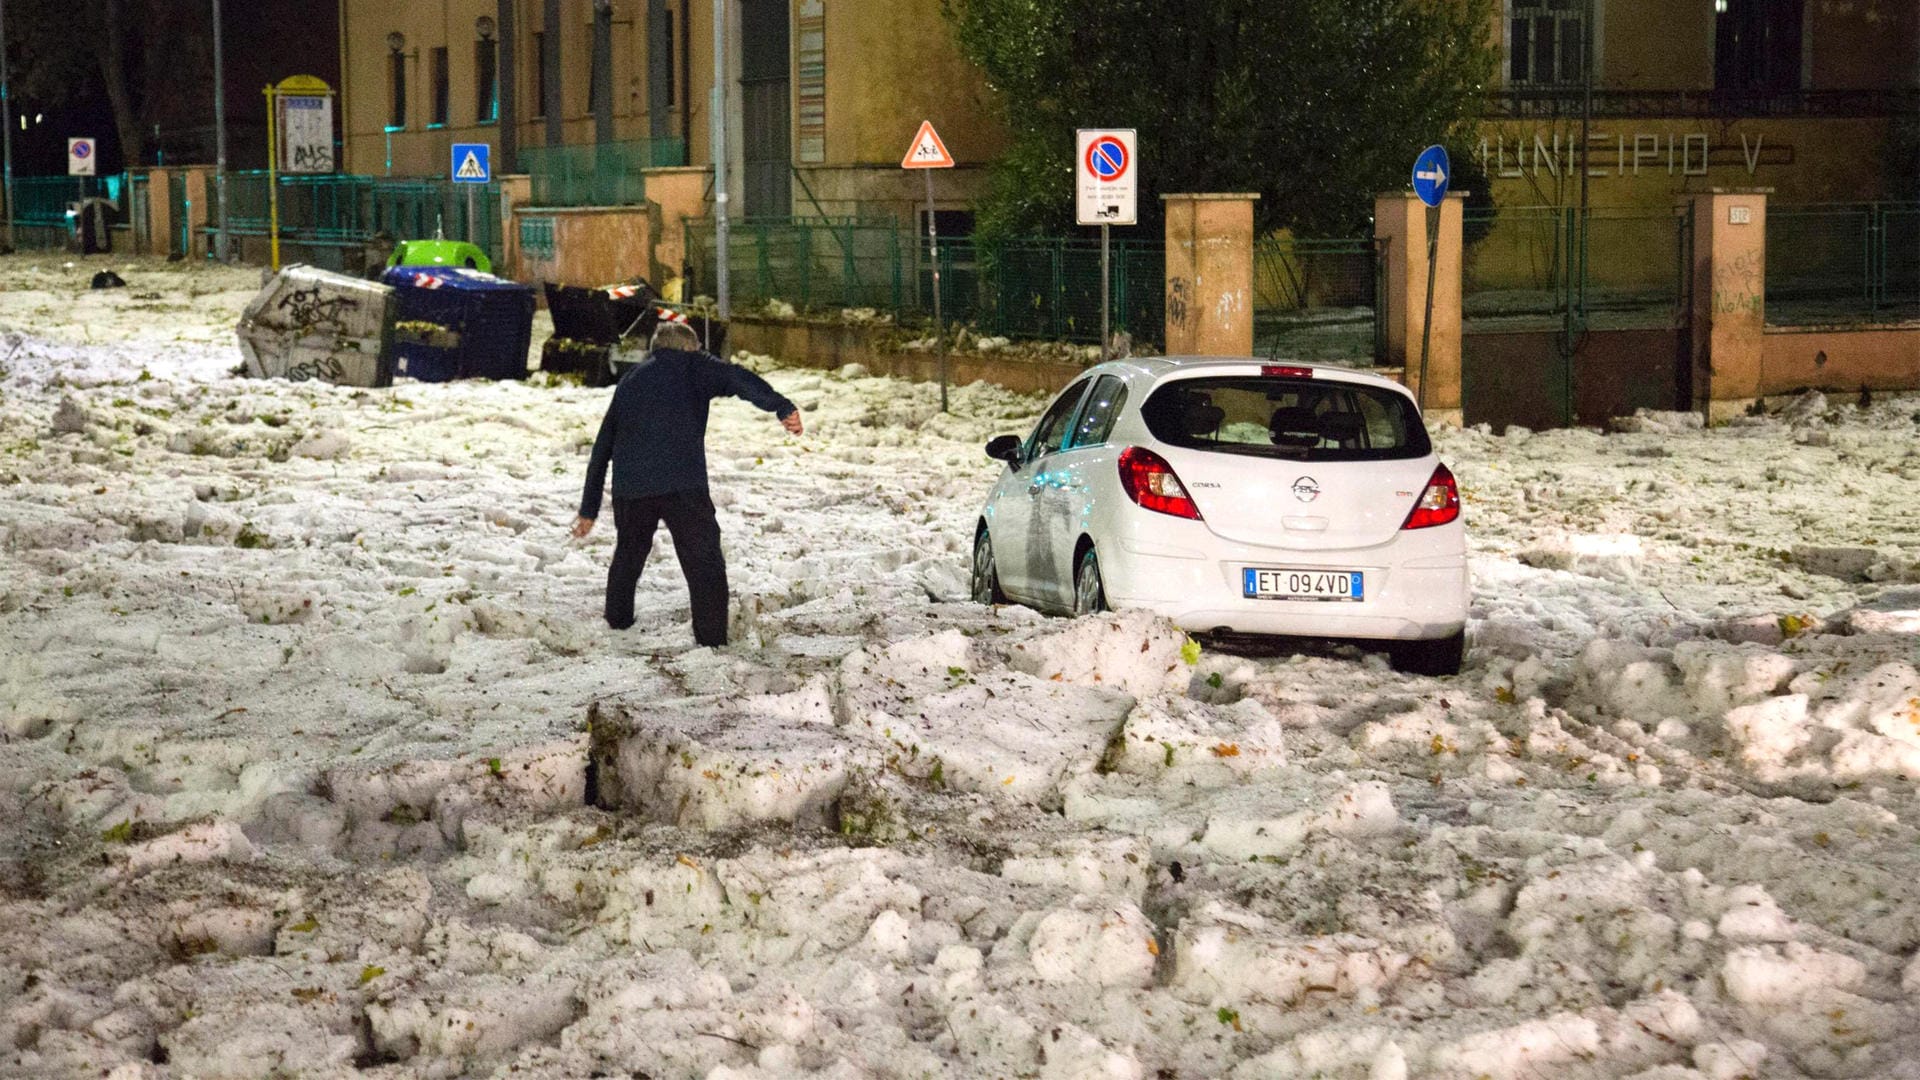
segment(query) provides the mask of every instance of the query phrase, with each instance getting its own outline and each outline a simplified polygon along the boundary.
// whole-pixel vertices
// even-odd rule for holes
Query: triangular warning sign
[[[486,176],[486,171],[479,161],[477,153],[469,151],[457,170],[455,174],[457,179],[470,180],[483,180]]]
[[[954,168],[955,162],[929,120],[923,122],[900,166],[905,169]]]

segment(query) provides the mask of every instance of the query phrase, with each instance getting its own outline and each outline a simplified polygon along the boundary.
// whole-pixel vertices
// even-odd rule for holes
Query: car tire
[[[1397,643],[1390,648],[1390,656],[1393,667],[1404,673],[1429,676],[1452,676],[1460,673],[1465,657],[1465,634],[1463,630],[1447,638]]]
[[[1108,610],[1104,589],[1104,584],[1096,552],[1090,546],[1082,555],[1076,567],[1073,612],[1076,616],[1100,613]]]
[[[1007,598],[1001,588],[989,531],[984,526],[978,530],[974,547],[971,580],[971,597],[975,602],[994,605],[1007,603]]]

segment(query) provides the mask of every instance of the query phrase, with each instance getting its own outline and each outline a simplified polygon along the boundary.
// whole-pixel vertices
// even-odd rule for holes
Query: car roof
[[[1390,388],[1405,393],[1405,387],[1399,380],[1370,371],[1340,364],[1317,363],[1256,357],[1183,356],[1134,357],[1106,362],[1089,369],[1089,373],[1110,374],[1137,374],[1156,379],[1175,374],[1199,374],[1213,368],[1234,369],[1253,364],[1293,366],[1311,368],[1317,373],[1324,372],[1343,381],[1356,382]]]

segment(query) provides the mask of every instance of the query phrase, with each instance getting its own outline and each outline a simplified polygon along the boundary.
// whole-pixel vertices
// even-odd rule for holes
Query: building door
[[[751,218],[791,216],[790,0],[740,0],[742,45],[743,176],[744,215]]]

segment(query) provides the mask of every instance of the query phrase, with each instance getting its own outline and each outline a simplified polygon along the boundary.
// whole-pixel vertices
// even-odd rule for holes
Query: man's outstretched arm
[[[572,528],[573,536],[584,537],[590,532],[601,507],[606,475],[614,445],[617,428],[615,408],[610,404],[597,435],[589,462],[584,490],[577,518]]]
[[[759,375],[741,366],[712,357],[713,372],[718,385],[714,396],[728,395],[741,398],[766,411],[774,413],[790,433],[800,434],[804,431],[799,411],[792,401],[777,391]]]

